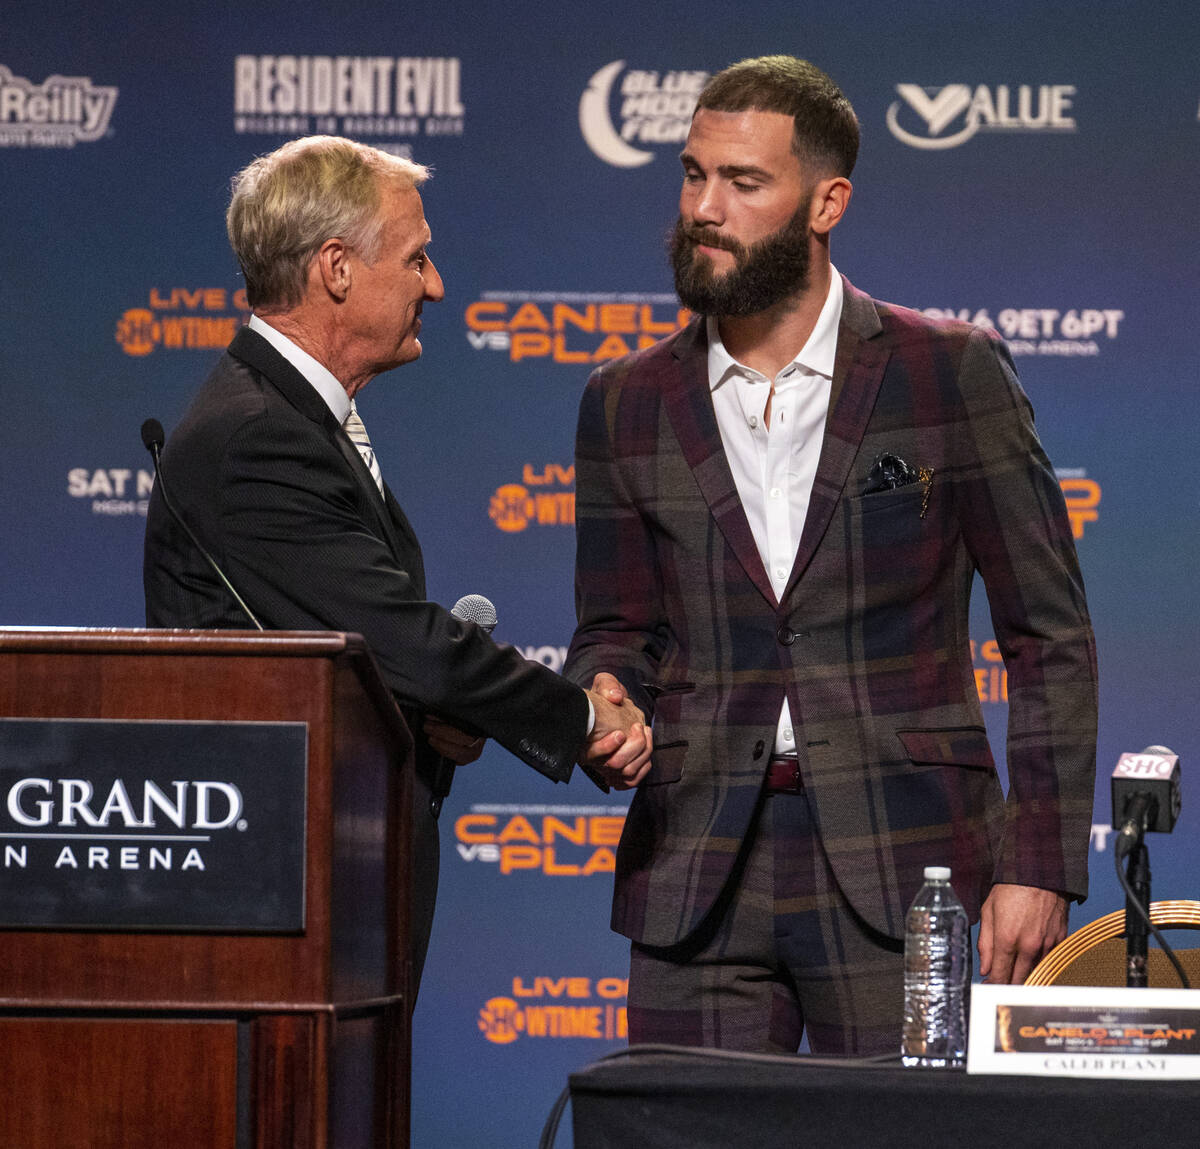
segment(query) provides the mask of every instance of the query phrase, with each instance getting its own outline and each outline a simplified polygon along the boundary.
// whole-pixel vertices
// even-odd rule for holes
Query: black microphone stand
[[[1125,909],[1126,967],[1126,986],[1140,988],[1148,987],[1147,960],[1147,942],[1149,930],[1145,916],[1136,909],[1129,893],[1127,893]],[[1132,895],[1148,913],[1151,902],[1151,874],[1147,848],[1140,840],[1130,851],[1127,867],[1127,878]]]

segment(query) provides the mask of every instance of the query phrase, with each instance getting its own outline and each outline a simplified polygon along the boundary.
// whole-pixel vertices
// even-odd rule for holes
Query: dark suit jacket
[[[564,673],[582,683],[602,669],[615,673],[654,721],[654,766],[634,798],[618,854],[613,928],[644,944],[667,945],[689,936],[712,908],[753,818],[785,691],[797,734],[802,778],[826,851],[843,890],[868,924],[897,938],[926,864],[949,864],[958,893],[974,918],[992,882],[1016,882],[1085,896],[1095,757],[1096,699],[1094,643],[1065,505],[1005,347],[993,331],[927,320],[918,313],[873,301],[846,283],[829,413],[811,502],[788,585],[777,603],[759,556],[724,453],[707,381],[707,346],[703,322],[594,373],[582,401],[577,444],[577,628]],[[1003,795],[986,737],[969,648],[967,602],[976,570],[982,574],[1009,677],[1008,800]],[[864,496],[868,473],[881,451],[934,471],[927,502],[920,483]]]
[[[364,636],[408,717],[418,742],[417,847],[426,853],[425,880],[417,889],[416,935],[432,912],[431,885],[436,883],[436,829],[421,796],[432,769],[432,754],[421,738],[420,713],[429,710],[484,733],[550,777],[566,780],[586,729],[588,704],[580,689],[427,601],[420,549],[407,519],[389,492],[384,504],[365,464],[316,390],[259,335],[242,329],[204,385],[163,451],[163,479],[177,509],[267,628],[358,632]],[[148,626],[247,629],[250,625],[208,565],[168,513],[156,485],[147,520],[144,574]]]

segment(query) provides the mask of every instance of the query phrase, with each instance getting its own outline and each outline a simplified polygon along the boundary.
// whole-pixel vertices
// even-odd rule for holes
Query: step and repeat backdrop
[[[1098,635],[1103,694],[1089,903],[1073,912],[1076,925],[1123,905],[1112,864],[1108,777],[1121,752],[1166,743],[1184,760],[1184,813],[1172,836],[1151,838],[1155,897],[1197,896],[1200,795],[1197,766],[1197,379],[1200,147],[1200,17],[1192,3],[963,3],[939,6],[858,0],[834,7],[786,2],[579,5],[356,2],[341,4],[92,3],[61,7],[11,0],[0,12],[0,360],[6,447],[0,459],[0,624],[141,626],[141,546],[152,473],[138,429],[152,415],[169,429],[248,311],[222,226],[230,176],[256,155],[304,133],[344,133],[434,167],[423,196],[447,298],[426,308],[422,360],[373,382],[359,399],[385,473],[425,544],[431,594],[446,604],[474,591],[497,603],[497,637],[557,670],[573,629],[574,415],[591,366],[661,338],[681,322],[663,245],[676,211],[680,151],[697,91],[710,73],[746,55],[783,51],[812,58],[838,81],[859,111],[864,139],[850,212],[833,237],[834,263],[858,286],[883,299],[996,327],[1009,341],[1068,502]],[[445,810],[439,915],[415,1020],[414,1142],[418,1146],[529,1146],[569,1071],[622,1044],[627,947],[607,929],[611,873],[627,799],[603,795],[582,777],[557,788],[493,747],[459,776]],[[1007,679],[978,593],[973,653],[979,692],[996,748],[1004,744]]]

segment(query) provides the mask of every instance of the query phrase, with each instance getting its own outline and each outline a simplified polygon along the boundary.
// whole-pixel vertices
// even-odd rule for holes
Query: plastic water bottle
[[[969,922],[963,907],[950,885],[951,870],[947,867],[929,866],[924,869],[925,882],[907,914],[905,944],[905,1001],[902,1040],[902,1061],[905,1066],[960,1068],[965,1065],[966,1047],[965,999],[969,974]]]

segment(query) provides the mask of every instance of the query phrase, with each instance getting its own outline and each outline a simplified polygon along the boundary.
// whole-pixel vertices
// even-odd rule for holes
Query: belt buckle
[[[766,780],[766,787],[770,792],[785,793],[799,793],[802,789],[802,782],[799,769],[798,759],[788,756],[781,756],[770,759]]]

